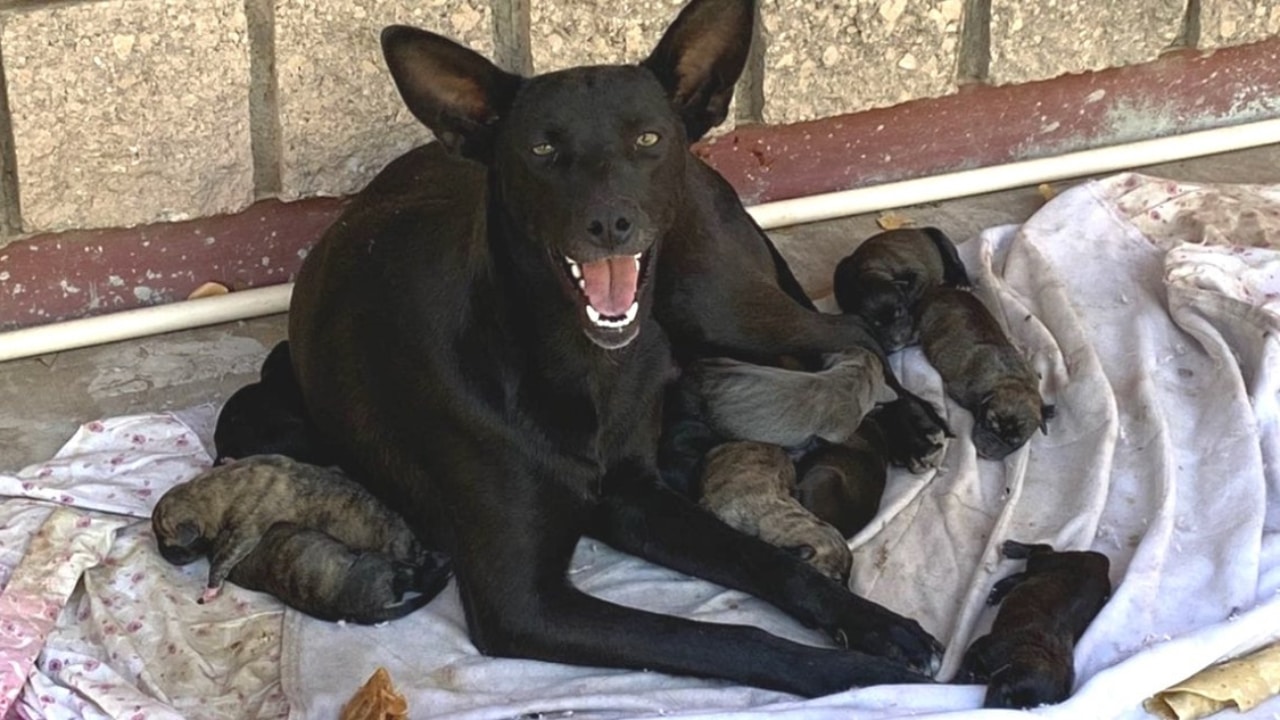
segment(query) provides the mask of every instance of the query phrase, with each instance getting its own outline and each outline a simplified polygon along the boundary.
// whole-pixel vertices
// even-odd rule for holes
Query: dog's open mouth
[[[649,252],[615,255],[592,261],[579,261],[567,256],[562,256],[562,265],[572,285],[577,289],[587,320],[586,326],[588,337],[597,344],[608,349],[616,349],[629,343],[637,335],[638,327],[635,323],[639,313],[640,292],[647,274]]]

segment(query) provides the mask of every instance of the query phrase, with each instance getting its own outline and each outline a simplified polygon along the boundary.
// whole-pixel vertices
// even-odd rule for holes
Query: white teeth
[[[571,274],[575,279],[581,282],[582,278],[582,273],[579,264],[571,258],[564,256],[566,261],[569,266]]]
[[[639,273],[640,268],[641,264],[642,253],[639,253],[632,256],[634,261],[637,273]]]
[[[626,312],[624,316],[617,318],[610,318],[602,316],[594,307],[589,304],[586,305],[586,313],[590,321],[595,325],[599,327],[613,329],[621,329],[631,324],[636,318],[638,314],[638,302],[633,302]]]

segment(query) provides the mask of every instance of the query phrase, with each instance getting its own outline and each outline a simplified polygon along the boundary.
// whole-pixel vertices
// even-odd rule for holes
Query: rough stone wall
[[[377,33],[388,22],[409,23],[442,32],[489,55],[508,69],[546,71],[584,62],[636,61],[645,55],[685,0],[76,0],[0,0],[0,245],[16,235],[76,228],[118,227],[238,211],[259,198],[349,194],[368,180],[390,157],[430,136],[401,106],[379,55]],[[954,93],[965,83],[1018,83],[1153,59],[1168,48],[1240,45],[1280,34],[1280,0],[1051,0],[760,0],[760,32],[732,114],[737,123],[788,123]]]

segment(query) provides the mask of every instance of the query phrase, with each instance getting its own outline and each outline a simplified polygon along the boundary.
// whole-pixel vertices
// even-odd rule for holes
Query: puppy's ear
[[[1051,404],[1042,404],[1041,409],[1041,417],[1040,428],[1043,434],[1047,436],[1047,422],[1056,416],[1056,406]]]
[[[975,420],[986,416],[991,402],[994,398],[994,392],[989,392],[980,399],[975,415]]]
[[[693,143],[726,118],[735,84],[744,67],[752,39],[755,16],[754,0],[691,0],[668,29],[650,56],[640,63],[656,75],[684,121],[688,142]]]
[[[810,545],[805,544],[789,548],[786,549],[799,559],[806,562],[812,559],[816,554],[816,550]]]
[[[200,527],[193,521],[187,520],[179,523],[176,528],[172,540],[172,544],[186,548],[191,548],[201,537]]]
[[[437,139],[454,152],[484,162],[491,156],[493,125],[507,110],[523,80],[518,76],[504,72],[477,53],[439,35],[408,26],[394,25],[383,29],[381,36],[383,53],[400,95],[411,112],[434,133]]]

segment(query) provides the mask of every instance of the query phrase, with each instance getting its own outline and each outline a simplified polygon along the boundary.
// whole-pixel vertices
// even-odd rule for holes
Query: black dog
[[[661,483],[655,464],[665,385],[673,378],[672,349],[681,360],[715,354],[748,360],[878,347],[858,318],[819,315],[726,181],[690,153],[689,143],[723,120],[752,35],[752,0],[692,0],[641,65],[574,68],[527,79],[503,72],[477,54],[440,36],[399,25],[383,31],[383,51],[405,103],[439,140],[394,160],[354,201],[308,256],[298,277],[289,319],[293,367],[319,442],[339,448],[346,468],[391,506],[402,510],[425,543],[452,554],[471,638],[482,652],[570,663],[647,669],[714,677],[811,696],[865,684],[926,681],[941,648],[918,624],[857,596],[787,552],[735,531]],[[850,649],[817,648],[783,640],[755,628],[697,622],[610,604],[577,591],[565,576],[574,546],[584,533],[661,564],[758,596],[846,643]],[[941,420],[934,415],[896,440],[905,447],[931,452],[943,433]],[[921,409],[920,399],[902,395],[890,408]]]
[[[989,682],[983,707],[1021,709],[1060,702],[1070,696],[1074,680],[1073,655],[1075,644],[1110,597],[1109,559],[1098,552],[1056,552],[1049,545],[1029,545],[1007,540],[1001,549],[1006,558],[1027,559],[1025,571],[1005,578],[994,585],[987,604],[1002,603],[989,634],[976,640],[966,652],[955,681],[966,683]]]
[[[851,254],[838,263],[833,276],[834,295],[842,311],[859,315],[865,320],[886,352],[898,350],[916,341],[915,306],[927,291],[942,284],[954,287],[969,287],[970,281],[955,245],[942,231],[932,227],[889,230],[868,238]]]
[[[293,374],[288,341],[281,341],[270,351],[260,371],[260,381],[241,388],[229,398],[220,411],[214,437],[216,465],[257,454],[274,454],[285,455],[301,462],[324,466],[334,464],[336,460],[325,444],[314,442],[316,432],[304,411],[302,397]]]

